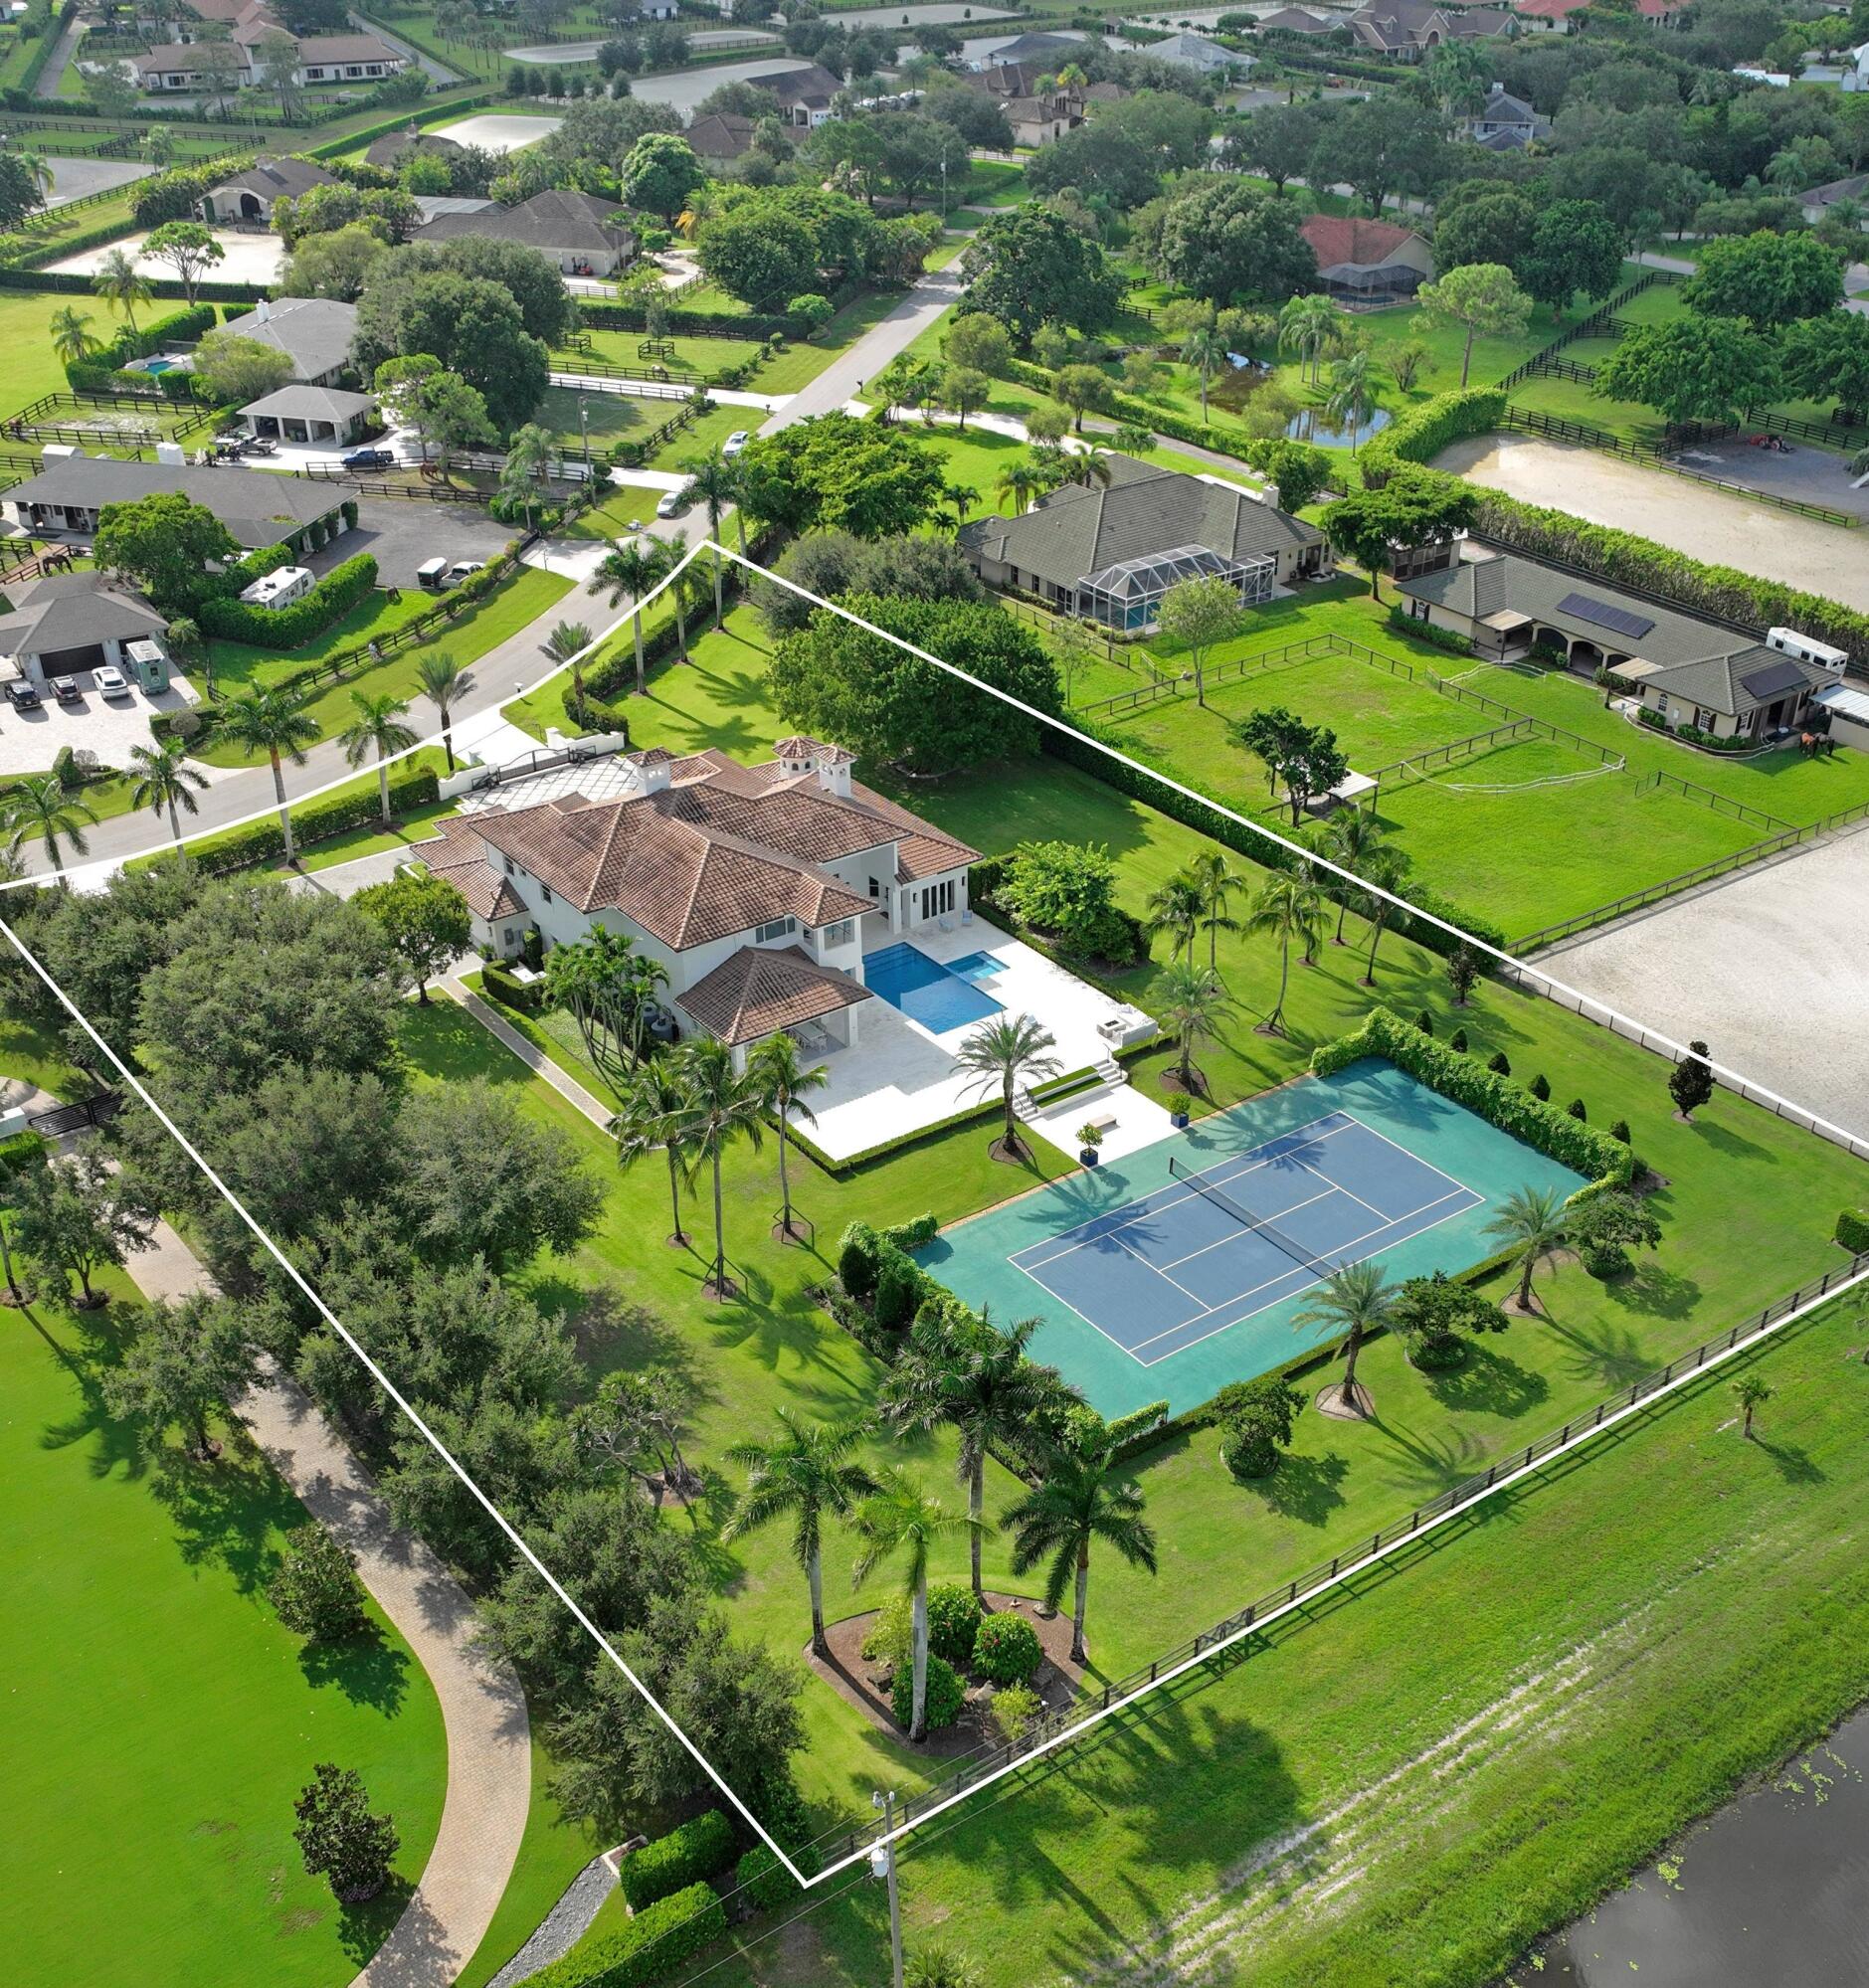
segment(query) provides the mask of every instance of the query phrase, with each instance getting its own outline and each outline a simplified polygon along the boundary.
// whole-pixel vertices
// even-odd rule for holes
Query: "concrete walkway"
[[[924,275],[888,313],[810,383],[794,395],[761,427],[760,434],[772,434],[796,422],[841,409],[860,392],[863,383],[877,375],[959,299],[963,283],[956,264]]]
[[[503,1046],[562,1096],[600,1130],[606,1130],[616,1113],[505,1021],[486,1002],[464,985],[457,973],[438,983],[439,989],[455,999]]]
[[[279,1474],[309,1512],[355,1554],[362,1583],[422,1663],[441,1705],[448,1745],[448,1785],[440,1828],[418,1887],[386,1941],[350,1988],[445,1988],[459,1976],[486,1933],[517,1859],[530,1801],[530,1729],[523,1690],[509,1666],[488,1661],[472,1649],[478,1626],[469,1598],[427,1545],[396,1526],[365,1472],[306,1394],[285,1373],[273,1370],[233,1406]],[[152,1301],[184,1298],[209,1282],[200,1261],[168,1224],[158,1222],[150,1250],[132,1255],[127,1266],[139,1289]]]

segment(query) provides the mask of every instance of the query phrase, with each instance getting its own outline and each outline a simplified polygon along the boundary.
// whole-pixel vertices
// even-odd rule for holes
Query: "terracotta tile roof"
[[[432,873],[457,887],[475,915],[485,920],[524,914],[525,908],[502,874],[486,864],[484,843],[467,817],[454,816],[438,822],[439,836],[415,845],[415,853],[426,861]]]
[[[1312,248],[1321,270],[1348,264],[1372,267],[1385,261],[1417,235],[1418,231],[1366,218],[1314,214],[1306,218],[1298,231]]]
[[[870,991],[846,975],[813,961],[799,948],[740,947],[718,967],[673,999],[701,1029],[730,1045],[761,1039],[779,1030],[871,999]]]

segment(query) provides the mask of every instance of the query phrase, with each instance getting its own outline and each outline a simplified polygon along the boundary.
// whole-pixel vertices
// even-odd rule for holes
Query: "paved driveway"
[[[403,588],[419,586],[418,568],[433,558],[491,560],[517,535],[514,529],[491,519],[477,506],[380,498],[360,500],[357,527],[309,558],[309,567],[319,574],[364,551],[377,558],[381,586]]]
[[[50,770],[59,751],[66,746],[94,753],[101,764],[122,770],[130,747],[150,744],[149,719],[157,711],[182,709],[196,701],[192,686],[178,676],[167,691],[152,697],[134,688],[128,697],[105,699],[94,691],[91,671],[77,674],[84,695],[76,706],[61,706],[48,697],[37,710],[21,712],[8,703],[0,703],[0,777]]]
[[[59,156],[47,158],[52,171],[52,187],[46,206],[54,209],[92,194],[127,185],[151,174],[155,168],[144,162]]]

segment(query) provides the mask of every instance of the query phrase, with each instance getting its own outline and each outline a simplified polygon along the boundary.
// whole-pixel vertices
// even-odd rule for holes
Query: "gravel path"
[[[487,1988],[513,1988],[565,1954],[587,1930],[610,1893],[618,1887],[618,1877],[605,1856],[597,1857],[581,1871],[519,1952],[492,1978]]]

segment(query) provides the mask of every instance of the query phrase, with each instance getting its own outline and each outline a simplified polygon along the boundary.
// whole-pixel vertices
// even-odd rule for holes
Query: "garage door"
[[[48,677],[69,675],[81,671],[94,670],[106,664],[106,653],[102,644],[91,644],[62,650],[41,652],[40,665]]]

